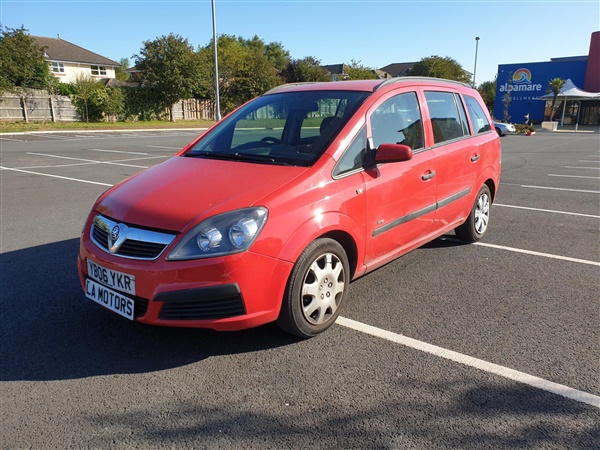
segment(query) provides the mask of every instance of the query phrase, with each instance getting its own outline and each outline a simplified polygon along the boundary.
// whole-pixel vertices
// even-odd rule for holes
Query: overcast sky
[[[475,37],[479,36],[476,79],[477,84],[494,79],[499,64],[546,61],[553,57],[588,55],[591,33],[600,29],[600,4],[599,0],[541,1],[503,1],[302,0],[216,0],[217,33],[251,38],[256,34],[266,42],[280,41],[294,59],[314,55],[324,65],[359,61],[367,67],[379,68],[391,63],[416,61],[431,55],[448,56],[456,60],[468,71],[474,72],[476,42]],[[61,38],[116,61],[127,57],[134,63],[132,56],[138,53],[144,41],[172,33],[186,37],[195,48],[208,44],[212,37],[212,0],[131,1],[115,0],[0,0],[0,21],[4,27],[17,28],[22,25],[33,35]]]

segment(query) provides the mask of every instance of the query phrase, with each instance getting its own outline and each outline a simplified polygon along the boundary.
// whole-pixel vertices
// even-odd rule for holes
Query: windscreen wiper
[[[276,162],[275,158],[265,155],[252,154],[234,153],[221,152],[209,151],[194,151],[184,154],[185,157],[202,157],[214,159],[230,160],[241,161],[264,162],[269,162],[274,163]]]

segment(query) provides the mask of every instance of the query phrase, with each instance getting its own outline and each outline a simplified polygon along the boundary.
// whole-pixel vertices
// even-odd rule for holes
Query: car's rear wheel
[[[477,242],[483,237],[489,225],[491,201],[491,194],[488,186],[484,185],[480,190],[470,213],[466,221],[461,225],[455,229],[457,237],[466,242]]]
[[[502,136],[502,133],[500,129],[496,127],[495,129],[498,135],[501,136]]]
[[[349,267],[347,255],[343,248],[337,241],[327,238],[321,238],[314,241],[303,251],[295,265],[290,276],[277,323],[282,329],[297,336],[305,338],[312,337],[324,331],[334,323],[338,316],[349,286]]]

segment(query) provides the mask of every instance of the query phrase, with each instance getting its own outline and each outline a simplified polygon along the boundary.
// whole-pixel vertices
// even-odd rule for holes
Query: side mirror
[[[379,145],[375,152],[375,163],[385,163],[407,161],[411,159],[413,155],[411,147],[407,145],[403,144],[386,144],[388,143]]]

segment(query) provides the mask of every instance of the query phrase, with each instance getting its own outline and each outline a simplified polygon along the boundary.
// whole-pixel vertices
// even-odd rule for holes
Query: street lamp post
[[[217,122],[221,119],[219,92],[218,69],[217,46],[216,20],[215,4],[215,0],[212,0],[212,8],[213,30],[213,35],[214,57],[214,66],[215,70],[214,73],[215,95],[215,116]]]
[[[476,42],[475,60],[474,67],[473,80],[472,87],[475,88],[476,71],[477,67],[477,59],[478,47],[478,43],[480,39],[481,38],[477,37],[475,38]]]

